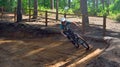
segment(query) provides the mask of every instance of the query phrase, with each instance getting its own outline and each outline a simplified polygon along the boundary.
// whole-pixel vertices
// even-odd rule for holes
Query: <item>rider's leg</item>
[[[73,36],[69,36],[72,34],[70,32],[66,31],[62,33],[66,34],[64,35],[67,35],[67,37],[70,41],[72,44],[76,44],[76,42],[73,38]]]
[[[75,42],[71,40],[72,45],[73,44],[77,44]]]
[[[69,33],[66,31],[62,32],[67,36],[68,39],[70,39]]]
[[[68,36],[67,37],[70,41],[72,44],[76,44],[76,42],[73,35],[70,31],[67,31],[68,35],[67,33]]]

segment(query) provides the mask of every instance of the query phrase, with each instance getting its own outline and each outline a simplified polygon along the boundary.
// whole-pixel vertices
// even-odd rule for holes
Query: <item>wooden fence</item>
[[[57,15],[56,14],[56,12],[46,11],[38,10],[38,12],[43,12],[45,16],[40,18],[44,18],[45,19],[44,23],[45,21],[45,26],[48,26],[48,22],[50,22],[47,20],[59,21],[59,19],[54,18],[50,18],[48,17],[48,13],[53,14]],[[103,17],[103,36],[105,36],[106,28],[106,15],[102,16],[90,16],[93,17]],[[62,15],[66,18],[69,14],[70,15],[72,16],[76,14],[72,14],[62,13],[58,13],[58,15]],[[30,22],[32,15],[33,17],[32,13],[33,9],[29,9],[29,20]],[[1,19],[2,19],[4,12],[4,10],[2,6],[0,9],[1,17],[0,15]],[[15,8],[14,15],[14,21],[16,21],[16,15],[17,17],[16,13],[16,9]],[[84,26],[82,26],[83,28],[83,33],[85,31],[84,28],[85,30]],[[82,16],[81,14],[80,16]],[[39,18],[39,15],[38,16]],[[36,20],[37,20],[37,19],[36,18]],[[82,23],[83,23],[83,22],[82,21]]]
[[[4,19],[5,14],[7,17],[8,15],[6,14],[14,14],[13,17],[15,23],[16,19],[16,15],[17,17],[16,12],[16,7],[13,13],[7,12],[4,7],[0,7],[0,20],[4,20],[9,19],[5,17]]]

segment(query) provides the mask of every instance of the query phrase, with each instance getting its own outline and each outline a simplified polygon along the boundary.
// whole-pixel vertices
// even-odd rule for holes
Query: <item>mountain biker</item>
[[[78,26],[75,22],[71,22],[66,20],[66,18],[61,18],[60,22],[61,22],[60,26],[61,32],[61,34],[68,38],[69,39],[71,38],[67,35],[69,35],[67,29],[67,28],[71,28],[70,25],[72,24],[76,24],[74,25]],[[71,40],[72,43],[75,44],[75,42]]]

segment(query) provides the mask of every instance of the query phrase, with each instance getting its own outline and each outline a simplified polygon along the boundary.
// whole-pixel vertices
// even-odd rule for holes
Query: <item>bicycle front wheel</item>
[[[84,40],[80,38],[79,37],[77,42],[80,46],[81,45],[85,48],[87,49],[85,50],[89,50],[89,46],[87,42]]]
[[[73,45],[77,48],[79,48],[79,44],[74,43],[76,44]]]

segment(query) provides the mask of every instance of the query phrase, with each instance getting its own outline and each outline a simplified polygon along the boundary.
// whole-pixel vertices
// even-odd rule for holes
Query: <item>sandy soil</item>
[[[108,48],[97,58],[93,60],[85,66],[88,67],[120,67],[120,22],[112,21],[114,20],[107,19],[107,29],[106,36],[111,39],[108,43],[110,44]]]
[[[93,60],[85,66],[88,67],[120,67],[120,39],[116,38],[112,38],[111,42],[110,40],[110,45],[100,56]]]
[[[43,31],[37,28],[33,28],[30,26],[25,27],[24,25],[18,25],[17,23],[17,26],[12,24],[9,25],[9,23],[3,24],[5,23],[1,23],[0,30],[1,33],[0,36],[3,32],[3,34],[0,38],[0,66],[3,67],[38,67],[60,67],[58,66],[67,67],[67,66],[70,67],[78,66],[85,67],[83,66],[87,63],[84,62],[87,62],[92,59],[96,56],[100,54],[102,51],[108,45],[104,42],[98,41],[90,39],[87,39],[87,42],[91,45],[89,46],[94,46],[91,50],[87,51],[81,46],[80,48],[76,49],[66,38],[59,34],[54,34],[56,33],[49,35],[51,36],[39,36],[36,34],[40,33],[41,34],[45,31],[41,32],[37,32],[39,31]],[[33,34],[37,35],[39,37],[31,37],[32,36],[30,35],[35,35]],[[46,32],[46,35],[47,35],[48,32]],[[3,35],[7,35],[8,36],[3,36]],[[29,37],[26,36],[31,36]],[[89,58],[84,58],[87,57]],[[32,32],[29,32],[30,31]]]
[[[88,39],[87,42],[93,46],[94,46],[92,50],[87,51],[82,47],[78,48],[80,49],[75,49],[75,48],[67,39],[60,35],[54,35],[43,38],[24,38],[20,39],[22,38],[0,37],[0,67],[60,67],[58,66],[65,67],[71,67],[69,66],[75,67],[85,67],[86,62],[81,60],[83,59],[87,59],[85,57],[89,56],[90,54],[94,55],[94,51],[98,50],[98,52],[99,52],[107,47],[108,46],[106,43],[99,41]],[[94,24],[90,27],[91,28],[87,30],[86,35],[93,35],[99,37],[103,36],[102,35],[102,18],[100,18],[90,17],[90,24]],[[115,21],[107,19],[107,30],[106,35],[109,36],[114,37],[119,39],[120,35],[120,27],[119,29],[120,23],[112,23],[115,22]],[[97,67],[101,66],[99,64],[99,63],[103,64],[104,66],[102,67],[109,67],[104,65],[104,64],[110,65],[108,64],[104,62],[104,63],[101,62],[105,61],[104,57],[101,58],[101,55],[100,58],[99,57],[95,60],[86,65],[89,67],[95,67],[94,65],[95,63]],[[54,23],[50,23],[48,24],[52,24],[48,26],[50,27],[57,23],[52,22]],[[111,49],[110,54],[114,54],[114,56],[116,56]],[[28,24],[31,24],[36,25],[35,22],[32,22]],[[94,57],[92,57],[88,60],[94,59],[95,55]],[[83,64],[78,63],[82,61],[82,63]],[[81,21],[80,19],[76,21]],[[100,63],[99,60],[97,59],[100,59]],[[43,25],[45,24],[43,23],[42,23]],[[99,55],[101,53],[97,54]],[[110,64],[112,64],[111,61]],[[109,57],[110,58],[113,56]],[[39,24],[38,22],[37,24]],[[116,51],[118,51],[117,49]],[[117,54],[119,54],[118,52]],[[119,50],[119,47],[118,48]],[[95,53],[96,55],[96,52]],[[74,65],[75,63],[75,66]]]
[[[101,50],[101,49],[105,48],[101,45],[103,45],[105,45],[105,43],[95,42],[90,43],[95,46],[96,46],[95,48],[91,49],[93,50],[86,51],[82,46],[78,49],[75,48],[66,38],[62,37],[62,38],[51,36],[51,37],[36,39],[18,39],[4,38],[0,38],[0,67],[55,67],[64,66],[62,67],[71,66],[69,65],[73,64],[78,61],[84,57],[85,57],[96,50],[97,49]],[[102,46],[101,47],[97,47],[97,44]],[[92,59],[91,57],[90,59]]]

